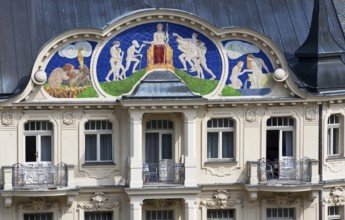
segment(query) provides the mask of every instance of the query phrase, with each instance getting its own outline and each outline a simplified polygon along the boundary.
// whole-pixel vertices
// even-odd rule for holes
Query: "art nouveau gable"
[[[163,70],[168,71],[177,77],[192,94],[201,96],[208,99],[243,100],[254,98],[259,100],[280,97],[287,98],[300,93],[289,78],[289,70],[284,57],[271,40],[261,34],[249,29],[237,28],[218,29],[197,17],[178,11],[166,10],[153,11],[149,10],[138,12],[122,18],[111,23],[103,30],[77,30],[65,33],[54,39],[44,47],[37,58],[32,71],[32,81],[19,99],[49,101],[59,101],[54,98],[76,100],[80,98],[94,100],[118,100],[131,94],[140,82],[152,72]],[[145,94],[149,97],[157,96],[165,90],[156,90],[152,89]]]

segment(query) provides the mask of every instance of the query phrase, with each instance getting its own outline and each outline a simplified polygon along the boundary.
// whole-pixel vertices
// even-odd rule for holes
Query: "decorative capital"
[[[6,126],[13,125],[14,123],[14,113],[12,112],[4,112],[1,117],[1,123]]]
[[[265,198],[260,201],[260,204],[263,205],[267,205],[275,207],[282,207],[286,206],[299,205],[303,203],[301,199],[299,198],[293,198],[289,197],[287,193],[274,193],[272,198]]]
[[[345,205],[345,201],[344,188],[342,187],[337,186],[333,188],[332,189],[329,195],[329,196],[324,197],[323,200],[324,203],[327,204],[331,206],[336,206]]]
[[[247,109],[246,114],[245,116],[247,121],[249,122],[253,122],[257,121],[257,109]]]
[[[317,118],[318,114],[318,110],[316,106],[312,106],[314,107],[310,107],[306,108],[305,112],[305,116],[307,120],[315,120]]]
[[[241,200],[237,199],[236,200],[232,199],[230,199],[230,194],[226,191],[228,190],[217,190],[214,194],[213,199],[202,200],[200,204],[203,206],[205,206],[211,208],[217,208],[221,209],[232,208],[241,205]]]
[[[119,207],[119,202],[115,201],[108,201],[108,197],[105,193],[101,192],[97,192],[93,194],[90,199],[92,201],[88,202],[83,202],[79,203],[77,207],[80,208],[87,210],[95,211],[104,210],[110,210]]]

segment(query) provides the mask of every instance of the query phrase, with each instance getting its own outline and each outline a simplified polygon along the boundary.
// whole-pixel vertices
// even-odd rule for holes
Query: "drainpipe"
[[[323,105],[322,101],[319,105],[319,130],[318,134],[319,138],[319,147],[318,152],[319,156],[318,161],[319,159],[319,182],[321,183],[323,180],[323,166],[322,168],[323,160],[323,134],[322,130],[323,124]],[[322,204],[323,192],[321,189],[319,192],[319,220],[323,220],[323,208]]]

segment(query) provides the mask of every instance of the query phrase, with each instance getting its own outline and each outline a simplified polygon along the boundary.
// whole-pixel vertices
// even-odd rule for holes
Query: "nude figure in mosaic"
[[[261,81],[263,81],[262,75],[263,77],[263,69],[267,72],[269,72],[268,68],[265,63],[261,58],[257,58],[251,54],[250,53],[247,57],[247,67],[252,73],[253,74],[249,74],[249,81],[251,81],[251,89],[256,88],[262,88],[262,85],[265,84]]]
[[[239,61],[233,68],[231,72],[230,79],[231,83],[230,86],[235,89],[239,89],[241,88],[243,84],[241,80],[238,77],[245,73],[245,72],[249,72],[251,70],[245,70],[241,71],[243,67],[244,63],[243,61]]]
[[[142,49],[146,44],[145,43],[140,46],[138,42],[139,41],[134,40],[133,39],[132,44],[127,50],[126,62],[126,66],[125,68],[122,72],[120,77],[123,79],[127,78],[126,77],[126,73],[129,69],[130,66],[133,61],[134,63],[134,65],[132,69],[132,73],[136,71],[136,69],[139,64],[142,57],[142,54],[140,54]],[[137,49],[138,48],[140,49]]]
[[[187,71],[187,62],[191,67],[190,72],[195,72],[196,70],[192,61],[193,58],[197,58],[198,57],[197,46],[197,38],[198,34],[196,33],[194,33],[192,34],[192,38],[184,38],[177,34],[178,33],[173,33],[173,37],[174,35],[178,44],[178,48],[182,53],[183,54],[179,55],[179,59],[181,62],[183,66],[183,71]]]
[[[207,47],[206,47],[204,42],[198,41],[197,42],[197,49],[198,59],[202,68],[208,73],[212,76],[211,79],[212,80],[216,78],[215,74],[209,69],[206,63],[206,59]],[[204,78],[203,76],[202,79]]]
[[[111,68],[107,75],[105,79],[109,82],[110,80],[110,76],[113,75],[113,81],[117,80],[122,79],[120,76],[120,72],[122,69],[122,73],[125,69],[124,66],[122,64],[124,53],[119,46],[120,46],[120,42],[119,41],[115,41],[114,40],[113,45],[110,49],[110,53],[111,57],[109,63],[110,61]]]

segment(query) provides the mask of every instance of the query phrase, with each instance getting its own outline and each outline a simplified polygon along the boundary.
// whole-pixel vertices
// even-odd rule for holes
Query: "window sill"
[[[116,163],[112,162],[84,162],[86,163],[82,164],[82,167],[90,167],[105,166],[116,166]]]
[[[345,157],[344,157],[340,155],[335,155],[337,156],[327,156],[326,161],[341,161],[345,160]]]
[[[233,159],[232,160],[228,159],[217,159],[219,160],[215,159],[217,160],[209,160],[204,163],[206,165],[215,165],[220,164],[224,165],[225,164],[230,165],[234,165],[238,164],[238,161],[237,161]]]

